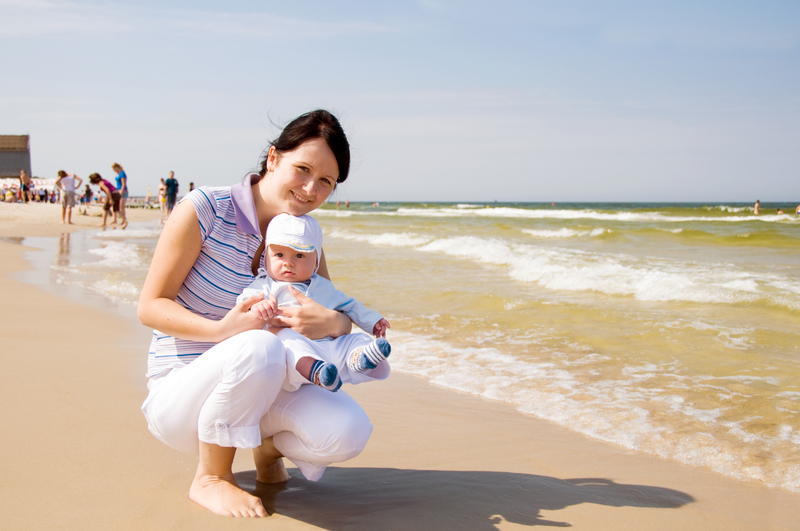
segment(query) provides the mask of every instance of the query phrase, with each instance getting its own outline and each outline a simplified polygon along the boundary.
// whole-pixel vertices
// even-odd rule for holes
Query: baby
[[[288,287],[293,287],[326,308],[343,312],[357,325],[365,331],[370,331],[378,338],[374,340],[367,335],[356,333],[334,338],[329,337],[313,341],[290,329],[281,329],[276,335],[286,346],[288,375],[282,388],[291,392],[308,381],[334,392],[341,388],[342,382],[356,384],[364,381],[385,379],[389,374],[389,363],[382,363],[390,355],[391,347],[385,338],[389,323],[380,314],[366,308],[356,300],[335,289],[332,283],[316,273],[319,266],[323,232],[315,219],[305,215],[297,217],[287,214],[281,214],[273,218],[267,229],[264,264],[255,280],[237,299],[237,303],[259,294],[264,294],[264,298],[249,309],[264,320],[279,314],[279,307],[300,306]]]

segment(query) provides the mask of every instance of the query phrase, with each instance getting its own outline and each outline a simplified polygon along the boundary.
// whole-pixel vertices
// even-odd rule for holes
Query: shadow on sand
[[[583,503],[593,503],[615,507],[678,508],[695,500],[689,495],[672,489],[650,486],[617,484],[608,479],[586,478],[563,480],[551,477],[506,472],[403,470],[387,468],[329,468],[322,481],[315,483],[304,480],[297,470],[289,470],[293,478],[287,483],[268,485],[256,482],[254,470],[235,474],[240,486],[260,497],[269,514],[278,513],[331,531],[388,529],[395,530],[457,529],[494,530],[501,519],[521,525],[535,526],[570,527],[571,523],[546,520],[540,514],[541,510],[553,511]]]

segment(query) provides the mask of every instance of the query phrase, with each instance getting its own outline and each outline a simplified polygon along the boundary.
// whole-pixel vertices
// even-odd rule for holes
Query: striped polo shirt
[[[262,241],[250,183],[260,176],[251,173],[244,182],[230,187],[201,187],[186,195],[181,201],[190,201],[196,210],[201,230],[202,246],[199,256],[180,289],[175,301],[195,314],[213,320],[221,320],[236,303],[236,298],[255,278],[251,270],[252,260]],[[178,338],[154,330],[149,350],[147,377],[153,377],[177,367],[184,367],[217,343],[201,342]]]

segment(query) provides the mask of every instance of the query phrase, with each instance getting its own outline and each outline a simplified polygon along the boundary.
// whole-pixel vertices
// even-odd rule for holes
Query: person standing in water
[[[72,209],[75,205],[75,191],[82,183],[82,179],[75,175],[66,173],[64,170],[60,170],[55,185],[61,189],[61,195],[62,217],[61,224],[73,224],[71,220],[72,213]]]

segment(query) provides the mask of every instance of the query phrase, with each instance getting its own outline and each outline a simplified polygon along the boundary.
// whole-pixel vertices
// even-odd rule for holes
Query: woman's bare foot
[[[291,478],[286,470],[281,454],[275,447],[273,443],[272,437],[263,440],[261,446],[253,449],[253,452],[257,475],[256,478],[258,482],[271,484],[285,482]]]
[[[128,226],[128,222],[126,219],[122,224],[120,228],[123,230]]]
[[[209,476],[197,475],[193,481],[189,493],[189,498],[196,503],[216,514],[224,516],[243,517],[264,517],[268,516],[260,499],[242,490],[236,483],[232,476],[228,477]]]

